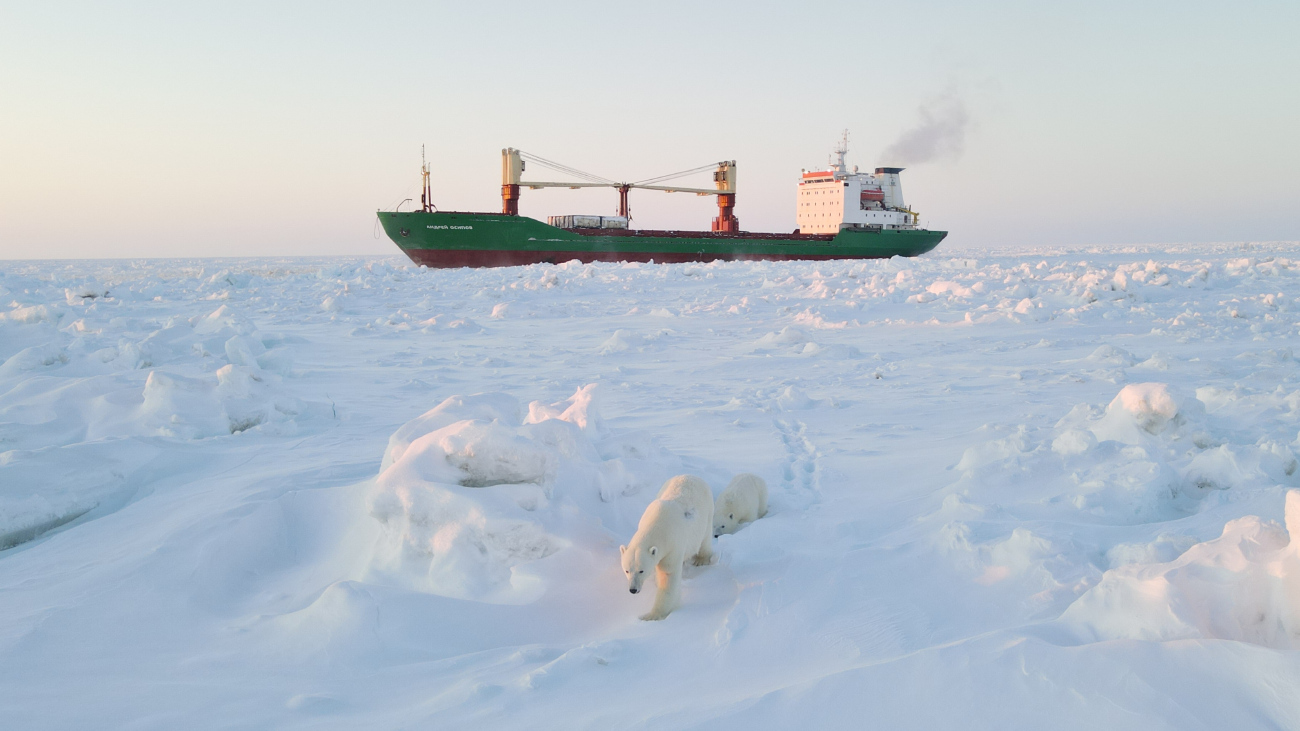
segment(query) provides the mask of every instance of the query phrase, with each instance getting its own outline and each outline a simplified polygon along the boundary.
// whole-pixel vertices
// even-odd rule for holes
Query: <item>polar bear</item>
[[[658,590],[652,610],[639,618],[643,620],[662,620],[680,605],[680,582],[684,563],[689,556],[695,566],[711,563],[713,556],[711,531],[714,507],[711,489],[702,479],[688,475],[679,475],[668,480],[643,514],[636,532],[627,546],[620,546],[622,567],[629,580],[629,590],[633,595],[640,591],[648,571],[654,570]]]
[[[714,513],[713,530],[714,537],[737,532],[742,523],[751,522],[767,514],[767,487],[763,478],[747,473],[742,473],[735,476],[717,500]]]

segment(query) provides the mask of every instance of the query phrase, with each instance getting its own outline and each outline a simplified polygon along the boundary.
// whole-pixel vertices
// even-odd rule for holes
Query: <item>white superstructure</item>
[[[828,169],[820,171],[803,171],[798,187],[797,220],[800,233],[810,234],[837,233],[843,228],[868,228],[911,229],[917,226],[917,214],[907,208],[903,200],[899,178],[902,168],[877,168],[874,174],[859,173],[856,167],[850,173],[845,162],[848,138],[846,130],[842,143],[833,151],[838,158],[831,161]]]

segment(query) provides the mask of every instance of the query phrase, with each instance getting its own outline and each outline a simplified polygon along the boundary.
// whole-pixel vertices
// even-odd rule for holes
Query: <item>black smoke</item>
[[[966,135],[971,119],[965,102],[956,92],[948,92],[923,103],[918,110],[918,122],[882,151],[880,158],[880,165],[902,167],[934,161],[953,160],[962,155]]]

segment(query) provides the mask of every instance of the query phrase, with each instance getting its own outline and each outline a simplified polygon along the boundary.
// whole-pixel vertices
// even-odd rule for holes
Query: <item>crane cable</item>
[[[633,186],[654,184],[671,180],[706,171],[715,168],[723,163],[719,162],[710,164],[679,172],[638,181],[632,184]]]
[[[549,160],[521,150],[520,157],[525,160],[534,162],[544,167],[580,178],[589,182],[618,185],[616,181]]]
[[[588,182],[605,184],[616,187],[625,184],[590,173],[520,150],[519,154],[522,159],[533,162],[544,167],[579,178]],[[645,179],[628,184],[633,187],[664,182],[714,169],[724,163],[718,162],[670,174]]]

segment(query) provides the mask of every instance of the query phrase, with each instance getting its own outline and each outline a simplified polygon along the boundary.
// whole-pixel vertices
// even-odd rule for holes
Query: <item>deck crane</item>
[[[667,192],[682,192],[717,196],[719,213],[712,223],[712,232],[739,232],[739,224],[734,212],[736,188],[736,161],[723,161],[680,172],[634,182],[620,182],[601,177],[512,148],[502,149],[503,179],[502,188],[503,214],[519,216],[518,205],[521,189],[610,187],[619,191],[619,216],[629,217],[628,193],[632,189],[657,190]],[[526,161],[582,180],[573,182],[522,181]],[[714,189],[661,185],[671,180],[706,171],[713,167]]]

